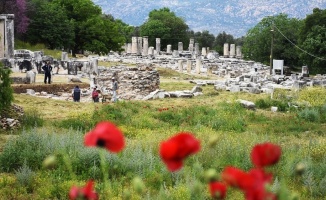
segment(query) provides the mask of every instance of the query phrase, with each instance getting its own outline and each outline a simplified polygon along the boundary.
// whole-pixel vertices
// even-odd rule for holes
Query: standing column
[[[240,59],[241,57],[242,59],[242,51],[241,46],[236,46],[236,57]]]
[[[137,55],[141,55],[142,53],[142,44],[143,38],[141,37],[137,37]]]
[[[137,55],[138,47],[138,42],[137,37],[132,37],[132,52],[130,53],[135,54]]]
[[[230,47],[230,57],[233,58],[235,57],[235,44],[231,44]]]
[[[179,53],[183,52],[183,43],[182,42],[178,42],[178,49]]]
[[[194,38],[190,38],[189,47],[189,51],[192,53],[194,50]]]
[[[142,54],[143,56],[147,56],[148,54],[148,36],[144,36],[143,39],[143,49]]]
[[[200,52],[199,51],[199,43],[195,43],[195,56],[198,56]]]
[[[159,54],[160,54],[161,42],[160,38],[156,38],[156,53]]]
[[[197,58],[196,61],[196,73],[199,74],[200,74],[201,70],[201,67],[202,63],[200,58]]]
[[[228,43],[224,43],[224,49],[223,53],[224,51],[223,56],[225,57],[229,57],[229,44]]]
[[[183,60],[178,60],[178,64],[179,72],[182,73],[183,71]]]
[[[168,44],[170,45],[167,45],[167,52],[165,53],[169,54],[172,54],[172,45]]]
[[[187,73],[191,73],[192,65],[192,61],[191,60],[187,60]]]
[[[127,46],[127,54],[131,54],[132,52],[132,43],[128,43]]]
[[[206,47],[202,47],[202,51],[201,55],[204,56],[208,55],[207,54]]]

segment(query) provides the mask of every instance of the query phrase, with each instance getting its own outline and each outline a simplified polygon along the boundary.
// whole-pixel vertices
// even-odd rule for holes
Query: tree
[[[0,63],[0,103],[0,115],[5,114],[5,110],[7,110],[11,105],[12,100],[13,102],[13,90],[11,87],[11,81],[10,76],[11,70],[3,67],[1,61]]]
[[[223,31],[223,32],[218,34],[215,39],[214,43],[214,47],[216,51],[222,55],[223,55],[224,44],[226,43],[230,44],[234,44],[235,42],[233,35],[229,34],[228,34]]]
[[[26,32],[28,27],[29,22],[29,18],[27,16],[27,9],[26,0],[1,0],[0,7],[0,14],[14,14],[15,16],[15,22],[14,24],[16,33],[21,34]]]
[[[31,19],[30,23],[29,28],[26,34],[27,41],[33,44],[39,43],[43,43],[51,49],[57,48],[62,49],[68,49],[74,46],[75,33],[74,32],[74,24],[73,20],[68,19],[67,15],[61,7],[61,6],[55,3],[50,3],[46,1],[42,0],[33,0],[30,5],[30,13]]]
[[[175,13],[170,11],[169,8],[164,8],[157,10],[155,9],[149,13],[149,18],[144,24],[140,26],[140,32],[141,36],[149,36],[149,46],[155,46],[155,38],[161,38],[161,45],[165,48],[168,44],[172,44],[172,48],[177,48],[178,42],[182,42],[185,46],[189,44],[189,38],[187,32],[189,28],[182,18],[176,16]]]
[[[196,32],[194,35],[195,41],[198,42],[200,47],[210,47],[208,48],[212,49],[215,38],[215,36],[214,35],[209,33],[209,31],[205,30],[201,32]]]
[[[243,47],[243,54],[246,59],[250,59],[267,64],[270,62],[271,47],[272,33],[274,38],[273,43],[273,59],[279,59],[284,60],[285,65],[292,67],[298,65],[298,58],[299,54],[297,48],[292,44],[298,44],[299,36],[299,32],[303,21],[293,18],[289,18],[286,14],[280,14],[276,16],[270,16],[266,17],[259,22],[256,26],[248,31],[246,35]]]
[[[326,73],[326,31],[326,10],[322,10],[318,8],[315,8],[312,14],[308,15],[304,20],[302,29],[300,33],[301,48],[305,51],[301,51],[300,56],[303,65],[308,65],[310,73]]]

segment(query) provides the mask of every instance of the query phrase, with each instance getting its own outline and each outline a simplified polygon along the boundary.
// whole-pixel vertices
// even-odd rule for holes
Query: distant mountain
[[[167,7],[179,17],[182,17],[189,26],[191,30],[198,31],[208,30],[212,34],[216,35],[224,31],[229,34],[238,37],[245,35],[248,30],[256,25],[260,20],[266,16],[276,15],[280,13],[286,13],[289,17],[298,18],[305,18],[307,14],[311,14],[314,8],[326,9],[326,0],[93,0],[93,2],[101,7],[104,13],[111,14],[115,19],[120,19],[126,23],[135,26],[141,26],[146,20],[150,11],[162,8]]]

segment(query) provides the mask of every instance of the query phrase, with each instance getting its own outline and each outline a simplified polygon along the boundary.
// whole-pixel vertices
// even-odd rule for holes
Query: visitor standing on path
[[[77,84],[73,90],[72,95],[74,102],[80,102],[80,99],[81,93],[80,89],[78,85]]]
[[[113,102],[116,102],[117,101],[117,97],[118,83],[113,76],[112,81],[112,88],[113,94],[112,98]]]
[[[46,62],[46,63],[42,68],[44,72],[44,81],[45,85],[46,83],[51,84],[51,76],[52,66],[51,66],[49,61]]]
[[[99,94],[97,90],[97,87],[94,87],[92,94],[92,98],[94,102],[99,102]]]

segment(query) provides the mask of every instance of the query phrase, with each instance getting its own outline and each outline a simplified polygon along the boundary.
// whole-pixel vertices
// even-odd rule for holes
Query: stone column
[[[61,61],[68,61],[69,60],[68,57],[68,53],[66,52],[62,52],[61,55]]]
[[[178,60],[178,64],[179,72],[182,73],[183,71],[183,60]]]
[[[182,42],[178,42],[178,49],[179,53],[182,52],[183,52],[183,43]]]
[[[156,38],[156,53],[159,54],[160,54],[161,42],[160,38]]]
[[[127,54],[131,54],[132,52],[132,43],[128,43],[127,46]]]
[[[199,54],[199,43],[195,43],[195,56],[198,56]]]
[[[206,56],[207,55],[206,48],[207,47],[202,47],[202,51],[201,55]]]
[[[142,53],[142,47],[143,49],[142,44],[143,38],[141,37],[137,37],[137,55],[141,55]]]
[[[147,56],[148,54],[148,36],[144,36],[143,39],[143,49],[142,54],[143,56]]]
[[[224,47],[223,56],[225,57],[229,57],[229,44],[228,43],[224,43]]]
[[[154,47],[149,47],[148,50],[148,55],[154,55]]]
[[[138,46],[138,42],[137,37],[132,37],[132,49],[131,53],[133,54],[137,54],[138,48],[137,44]]]
[[[235,56],[235,44],[231,44],[230,47],[230,58],[234,58]]]
[[[191,73],[192,65],[192,61],[191,60],[187,60],[187,73]]]
[[[197,58],[196,61],[196,73],[199,74],[200,74],[202,65],[201,59],[199,58]]]
[[[192,52],[194,51],[194,38],[190,38],[189,47],[189,51]]]
[[[0,58],[3,57],[10,59],[10,58],[14,58],[14,15],[12,14],[4,14],[0,15],[0,36],[1,38],[0,43]]]
[[[242,47],[240,46],[236,46],[236,58],[242,58]]]
[[[167,52],[165,53],[169,54],[172,54],[172,45],[168,44],[170,45],[167,45]]]

